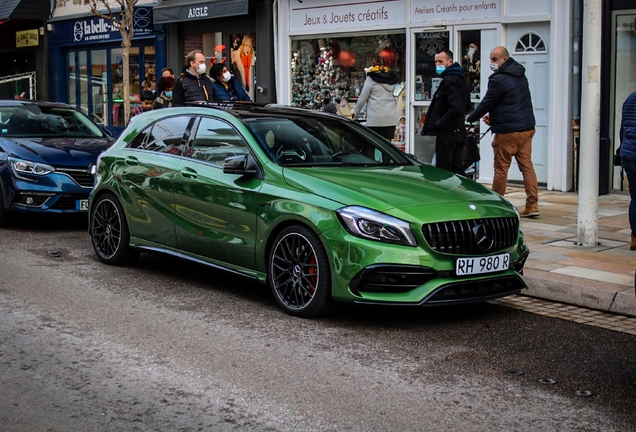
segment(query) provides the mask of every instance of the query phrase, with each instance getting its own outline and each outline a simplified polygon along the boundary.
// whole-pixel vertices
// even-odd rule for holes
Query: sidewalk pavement
[[[521,218],[521,228],[531,252],[524,269],[524,274],[530,288],[520,294],[598,310],[636,317],[635,275],[636,265],[636,251],[630,251],[630,232],[628,218],[629,195],[612,194],[599,197],[598,218],[598,245],[589,247],[577,246],[578,194],[574,192],[562,192],[539,190],[539,202],[540,218]],[[525,191],[518,187],[507,187],[506,198],[521,211],[525,204]]]

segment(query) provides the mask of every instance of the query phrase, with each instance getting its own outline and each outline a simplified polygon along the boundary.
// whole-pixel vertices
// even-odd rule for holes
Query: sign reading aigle
[[[188,18],[194,18],[207,17],[208,15],[208,8],[207,6],[204,6],[200,7],[195,7],[189,8],[188,13]]]

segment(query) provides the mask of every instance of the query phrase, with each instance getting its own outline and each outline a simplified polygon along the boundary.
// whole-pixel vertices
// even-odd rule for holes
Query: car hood
[[[509,202],[491,190],[478,183],[447,171],[427,165],[415,166],[384,167],[284,168],[284,176],[289,185],[332,200],[347,206],[354,205],[362,206],[384,212],[400,218],[432,221],[460,219],[491,216],[515,216],[516,214]]]
[[[45,163],[56,166],[80,166],[84,167],[95,162],[100,153],[107,149],[114,143],[114,139],[108,138],[40,138],[20,139],[22,138],[10,139],[5,138],[0,140],[0,146],[4,148],[9,156],[25,159],[31,161]]]

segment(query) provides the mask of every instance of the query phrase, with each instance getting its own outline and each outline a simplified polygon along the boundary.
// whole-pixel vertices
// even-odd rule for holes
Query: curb
[[[597,310],[636,317],[636,305],[635,286],[631,287],[560,274],[525,268],[524,276],[530,288],[526,291],[522,291],[520,294]]]

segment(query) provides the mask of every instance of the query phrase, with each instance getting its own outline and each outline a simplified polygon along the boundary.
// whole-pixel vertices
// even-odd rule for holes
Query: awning
[[[206,19],[210,19],[231,16],[244,15],[248,13],[248,0],[207,0],[203,1],[181,0],[163,0],[161,3],[153,8],[153,20],[154,24],[163,24],[173,22],[179,22]]]
[[[45,21],[48,19],[49,13],[49,0],[4,0],[0,2],[0,20],[19,19]]]

